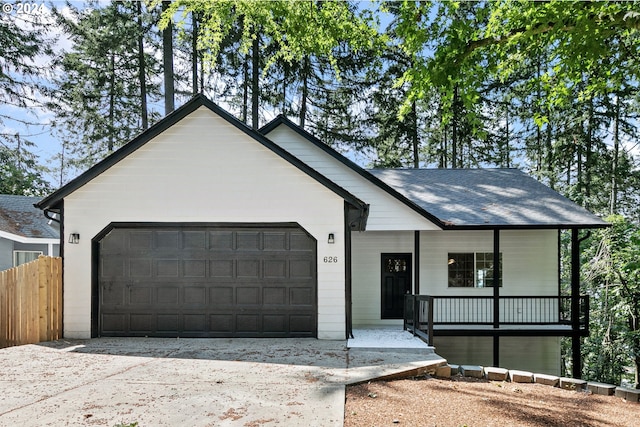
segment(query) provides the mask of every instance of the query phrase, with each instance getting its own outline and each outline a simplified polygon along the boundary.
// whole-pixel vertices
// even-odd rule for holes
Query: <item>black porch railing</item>
[[[517,335],[517,331],[526,330],[528,335],[535,335],[536,331],[541,335],[571,336],[578,331],[583,335],[588,334],[589,316],[589,296],[578,296],[578,314],[572,317],[572,296],[501,296],[497,299],[499,318],[495,322],[494,315],[494,306],[496,299],[492,296],[448,296],[406,295],[404,307],[404,328],[420,336],[432,345],[434,333],[444,335],[461,335],[466,332],[474,332],[490,331],[492,335]],[[501,326],[506,326],[501,331]]]

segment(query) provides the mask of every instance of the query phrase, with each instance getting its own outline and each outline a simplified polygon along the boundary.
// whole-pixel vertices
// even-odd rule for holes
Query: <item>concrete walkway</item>
[[[103,338],[73,342],[68,340],[0,349],[0,426],[112,426],[137,422],[140,427],[155,426],[343,426],[345,385],[375,378],[429,371],[446,362],[428,349],[381,351],[369,348],[347,349],[344,341],[324,341],[313,339],[202,339]]]

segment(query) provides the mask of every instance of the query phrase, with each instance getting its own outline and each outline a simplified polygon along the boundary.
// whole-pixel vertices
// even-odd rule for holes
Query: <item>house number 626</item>
[[[324,263],[337,263],[338,261],[338,257],[336,256],[325,256],[323,259]]]

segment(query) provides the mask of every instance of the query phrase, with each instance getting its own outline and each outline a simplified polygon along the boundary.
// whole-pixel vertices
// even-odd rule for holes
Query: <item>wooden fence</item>
[[[62,337],[62,259],[58,257],[41,256],[37,260],[0,272],[0,348],[11,346],[36,343],[58,339]]]

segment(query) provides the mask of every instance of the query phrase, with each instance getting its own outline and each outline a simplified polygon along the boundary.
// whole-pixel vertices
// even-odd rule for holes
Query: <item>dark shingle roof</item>
[[[608,226],[603,220],[521,171],[512,169],[372,169],[372,174],[419,206],[433,215],[449,226],[458,227],[539,227],[565,228],[579,227],[584,228]]]
[[[43,215],[42,211],[34,206],[41,198],[35,197],[0,194],[0,231],[4,231],[16,235],[28,238],[51,238],[55,239],[59,238],[59,234],[58,229],[48,224],[49,220]]]

